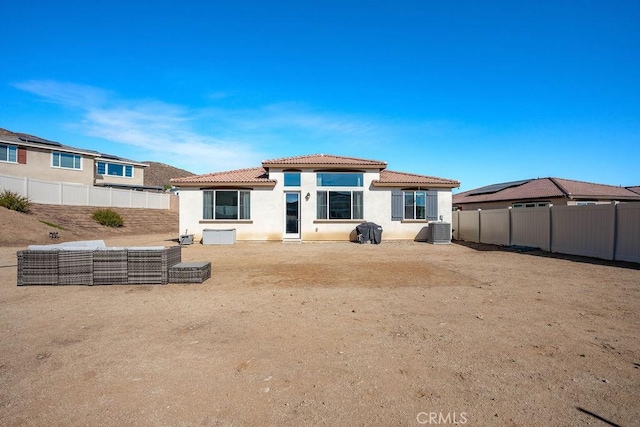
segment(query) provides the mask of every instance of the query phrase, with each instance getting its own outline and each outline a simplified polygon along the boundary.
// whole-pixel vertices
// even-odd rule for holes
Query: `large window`
[[[133,165],[125,165],[116,163],[112,163],[102,162],[98,161],[97,164],[97,173],[101,175],[117,176],[122,177],[133,178]]]
[[[52,155],[52,167],[71,169],[82,169],[81,156],[67,153],[58,153],[54,152]]]
[[[17,161],[17,146],[0,145],[0,161],[16,163]]]
[[[359,219],[363,219],[363,191],[318,191],[317,196],[317,219],[344,220]]]
[[[363,173],[353,173],[327,172],[325,173],[317,173],[317,186],[322,187],[363,187]]]
[[[203,216],[204,219],[225,220],[246,220],[250,219],[250,191],[226,190],[217,190],[213,191],[203,191],[203,207],[204,205]]]

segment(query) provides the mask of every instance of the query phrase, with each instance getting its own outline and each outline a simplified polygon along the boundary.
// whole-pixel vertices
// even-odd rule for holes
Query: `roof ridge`
[[[571,193],[558,182],[556,180],[560,178],[549,177],[547,178],[537,178],[540,179],[547,179],[551,181],[565,196],[570,197],[571,195]]]
[[[338,158],[351,160],[368,162],[372,163],[387,164],[387,162],[382,161],[374,159],[368,159],[357,157],[347,156],[332,154],[309,154],[307,155],[302,155],[294,156],[263,160],[262,163],[273,163],[281,161],[289,161],[299,159],[311,158],[316,157]]]

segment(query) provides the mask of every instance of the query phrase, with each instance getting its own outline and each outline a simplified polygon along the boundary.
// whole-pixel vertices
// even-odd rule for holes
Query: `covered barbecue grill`
[[[357,240],[360,244],[366,243],[370,242],[376,244],[380,244],[381,240],[382,231],[382,227],[374,223],[370,222],[365,222],[356,226]]]

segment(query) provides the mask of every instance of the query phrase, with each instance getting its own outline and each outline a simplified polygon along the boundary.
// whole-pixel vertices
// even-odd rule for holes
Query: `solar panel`
[[[62,144],[58,142],[51,141],[31,135],[22,133],[17,133],[18,137],[22,140],[26,142],[33,142],[48,145],[60,147]]]
[[[106,159],[116,160],[120,160],[120,157],[119,157],[112,155],[101,153],[100,152],[100,157]]]
[[[475,190],[468,195],[474,195],[489,194],[498,192],[508,188],[516,187],[522,185],[531,181],[531,179],[527,179],[529,180],[524,180],[508,182],[495,184],[479,188]]]

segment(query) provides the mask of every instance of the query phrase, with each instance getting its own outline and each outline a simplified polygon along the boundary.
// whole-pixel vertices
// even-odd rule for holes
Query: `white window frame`
[[[60,169],[73,170],[77,170],[81,171],[83,168],[82,156],[76,154],[60,152],[52,152],[51,161],[51,167]],[[69,167],[61,166],[61,156],[73,156],[73,161],[74,167]],[[58,158],[58,165],[55,164],[56,155]],[[75,168],[77,159],[78,167]]]
[[[244,190],[222,189],[220,190],[203,190],[203,210],[202,212],[203,220],[212,221],[247,221],[251,220],[251,190]],[[219,192],[236,192],[238,203],[237,207],[236,218],[216,218],[217,196]],[[206,199],[208,194],[212,194],[211,204],[211,217],[207,217],[206,213],[207,211]],[[247,214],[245,215],[243,200],[243,195],[246,195],[248,203],[247,210]]]
[[[0,159],[0,162],[11,163],[18,163],[18,147],[16,146],[5,144],[0,144],[0,146],[2,146],[6,147],[7,157],[6,159]],[[11,160],[11,154],[13,151],[15,160]]]
[[[416,190],[414,191],[403,191],[402,195],[403,205],[403,220],[415,220],[419,221],[424,220],[426,221],[427,217],[427,190]],[[414,201],[413,208],[413,218],[406,218],[406,210],[407,206],[406,201],[406,197],[410,193],[412,196]],[[418,206],[416,193],[422,193],[424,204],[423,206],[424,210],[423,212],[424,216],[423,218],[417,218],[417,210]]]
[[[129,179],[134,179],[134,172],[135,168],[131,165],[126,164],[122,163],[107,162],[103,161],[96,161],[96,173],[100,175],[107,176],[111,176]],[[110,173],[110,165],[115,165],[122,166],[123,174],[121,175],[113,173]],[[100,164],[104,164],[105,173],[99,173]],[[131,169],[131,176],[127,176],[127,168]]]
[[[529,208],[542,207],[547,207],[551,204],[548,202],[520,202],[516,203],[512,203],[512,208],[516,208],[519,209],[523,208],[525,209]]]
[[[357,190],[346,189],[342,188],[338,189],[328,189],[318,190],[316,196],[317,205],[316,210],[316,220],[340,221],[363,220],[364,218],[364,193],[361,189]],[[330,218],[331,206],[330,199],[330,193],[339,193],[337,192],[350,193],[350,218]],[[326,205],[324,210],[325,216],[320,218],[320,208],[319,199],[321,193],[325,193]],[[354,213],[355,213],[357,209],[355,193],[360,193],[360,199],[361,203],[360,207],[361,217],[355,217]]]

